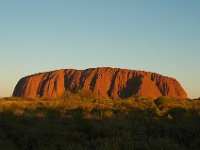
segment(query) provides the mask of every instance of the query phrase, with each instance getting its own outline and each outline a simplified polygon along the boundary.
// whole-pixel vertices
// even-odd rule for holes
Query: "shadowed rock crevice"
[[[91,81],[90,85],[90,89],[93,93],[96,83],[98,74],[96,73],[95,73]]]
[[[119,72],[120,71],[116,71],[113,76],[111,81],[111,85],[109,91],[107,93],[109,97],[114,97],[112,96],[112,92],[114,89],[115,85],[115,81],[117,76]]]
[[[72,70],[68,69],[70,70],[66,70],[64,77],[64,82],[65,90],[68,90],[72,92],[76,92],[77,88],[79,85],[76,84],[75,86],[74,80],[80,80],[78,79],[77,78],[77,70],[70,69]]]
[[[72,81],[72,77],[74,73],[74,71],[72,70],[66,70],[65,73],[64,78],[64,82],[65,90],[70,90],[70,86]]]
[[[125,89],[124,87],[120,94],[120,97],[123,98],[127,98],[133,96],[139,96],[137,95],[140,88],[142,82],[141,80],[142,76],[137,76],[133,77],[134,78],[128,80],[126,84]]]
[[[45,76],[44,74],[44,77],[41,82],[41,85],[40,83],[37,93],[39,94],[36,96],[41,97],[42,97],[44,92],[45,92],[44,89],[45,85],[46,85],[48,80],[50,80],[50,74],[46,74]]]
[[[38,96],[45,98],[55,98],[60,97],[65,90],[68,90],[72,92],[76,92],[81,89],[88,90],[92,91],[94,95],[98,97],[109,98],[125,98],[138,96],[143,97],[150,97],[155,99],[161,96],[167,96],[177,98],[187,98],[187,94],[181,86],[178,81],[172,78],[149,72],[131,70],[105,67],[95,68],[83,70],[77,70],[71,69],[52,71],[54,72],[42,73],[33,75],[22,78],[17,84],[13,93],[13,96],[20,97],[25,97],[34,98]]]

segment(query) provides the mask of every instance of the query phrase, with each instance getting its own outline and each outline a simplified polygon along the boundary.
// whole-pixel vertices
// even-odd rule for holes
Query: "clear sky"
[[[22,77],[30,74],[57,69],[68,68],[86,69],[91,67],[106,66],[143,70],[155,72],[176,78],[182,85],[187,92],[190,98],[200,97],[200,4],[200,0],[1,0],[0,5],[0,96],[10,96],[18,80]]]

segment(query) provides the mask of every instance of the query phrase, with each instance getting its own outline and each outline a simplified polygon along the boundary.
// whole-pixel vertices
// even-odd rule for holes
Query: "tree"
[[[67,100],[71,98],[72,93],[69,91],[67,90],[63,92],[62,97],[64,100]]]
[[[82,89],[78,91],[78,94],[82,100],[87,99],[85,100],[94,99],[95,98],[94,94],[91,92],[93,91],[87,90]]]

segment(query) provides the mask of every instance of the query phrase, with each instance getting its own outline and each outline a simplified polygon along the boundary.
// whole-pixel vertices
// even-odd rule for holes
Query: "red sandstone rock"
[[[48,98],[56,98],[61,96],[65,90],[74,91],[79,89],[90,90],[93,92],[95,96],[99,97],[110,98],[115,98],[119,97],[124,98],[135,96],[146,97],[150,97],[155,99],[161,96],[167,96],[177,98],[188,98],[186,93],[179,83],[179,82],[172,78],[167,77],[154,73],[147,72],[141,71],[137,71],[124,69],[112,68],[104,67],[106,68],[95,68],[83,70],[77,70],[71,69],[61,70],[33,75],[22,78],[17,84],[13,93],[13,96],[20,97],[26,97],[33,98],[37,97]]]

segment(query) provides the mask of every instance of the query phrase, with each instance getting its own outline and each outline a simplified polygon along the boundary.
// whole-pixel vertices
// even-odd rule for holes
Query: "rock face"
[[[89,90],[93,92],[95,96],[99,97],[108,98],[125,98],[135,96],[146,97],[150,97],[155,99],[161,96],[167,96],[177,98],[188,98],[186,93],[179,83],[179,82],[172,78],[166,77],[155,73],[115,68],[103,67],[101,68],[94,68],[83,70],[79,70],[69,69],[37,74],[25,77],[20,80],[16,86],[12,96],[20,97],[35,98],[35,97],[50,98],[56,98],[61,96],[64,91],[68,90],[73,92],[80,89]]]

